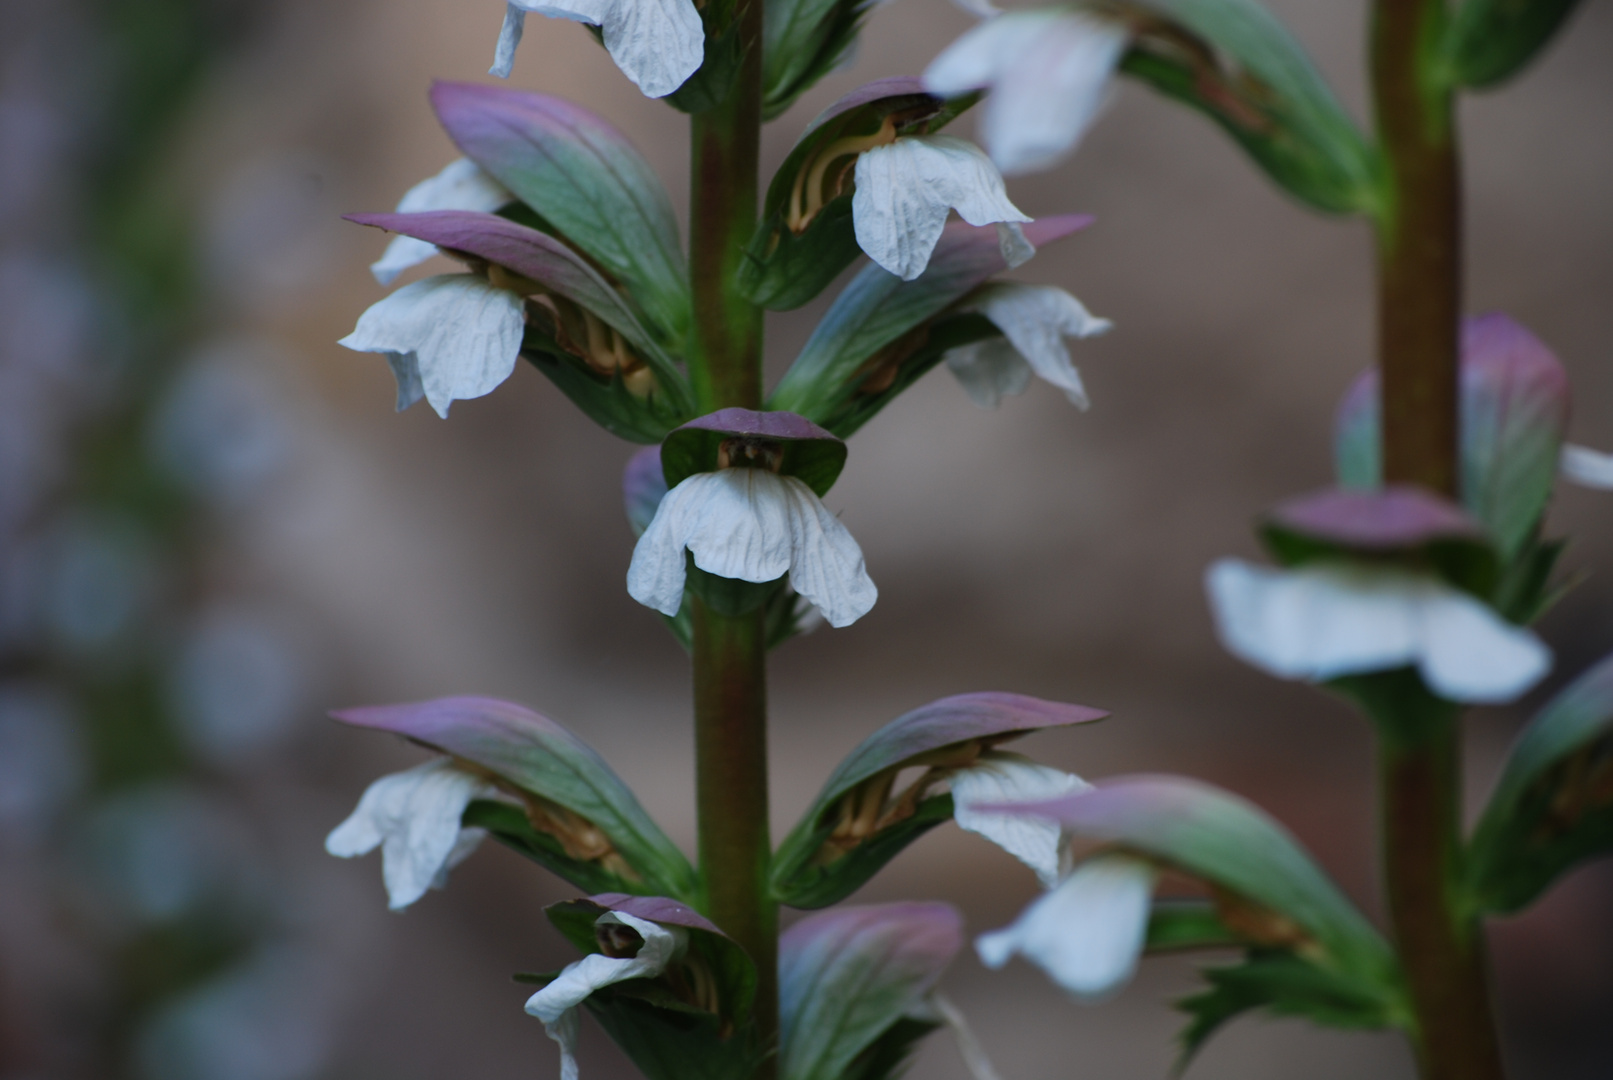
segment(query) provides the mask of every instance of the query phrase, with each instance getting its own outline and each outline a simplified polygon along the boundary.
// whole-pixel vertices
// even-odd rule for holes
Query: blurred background
[[[334,344],[384,291],[366,273],[385,238],[339,220],[341,212],[384,209],[456,155],[425,104],[432,77],[485,80],[501,15],[497,0],[0,0],[0,1077],[4,1080],[499,1080],[556,1074],[556,1056],[509,974],[558,967],[571,957],[539,909],[574,890],[493,844],[403,916],[386,912],[377,858],[340,863],[321,844],[373,777],[420,761],[419,750],[323,720],[327,707],[475,692],[519,700],[567,724],[603,752],[680,844],[694,846],[688,677],[680,647],[622,588],[631,543],[617,488],[630,448],[593,427],[530,367],[443,422],[421,406],[396,417],[387,365]],[[934,373],[853,439],[847,472],[828,500],[861,542],[882,600],[868,618],[787,644],[773,658],[774,832],[785,832],[842,753],[899,712],[955,691],[1009,689],[1112,709],[1105,724],[1039,737],[1022,748],[1090,778],[1135,771],[1192,772],[1245,793],[1287,821],[1364,908],[1377,913],[1370,742],[1363,722],[1334,700],[1244,669],[1215,644],[1199,578],[1214,557],[1256,553],[1249,523],[1271,503],[1328,481],[1330,411],[1371,354],[1371,239],[1365,225],[1321,219],[1286,201],[1206,123],[1128,83],[1072,162],[1010,187],[1027,212],[1092,211],[1099,223],[1020,271],[1065,286],[1118,328],[1076,350],[1095,405],[1083,415],[1042,384],[993,413],[975,410],[945,373]],[[1465,104],[1472,310],[1507,310],[1553,346],[1576,380],[1574,440],[1613,450],[1613,64],[1613,3],[1589,0],[1561,39],[1513,85]],[[1520,1079],[1613,1076],[1613,871],[1593,864],[1492,935],[1508,1054]],[[1164,1077],[1195,960],[1152,961],[1117,999],[1093,1008],[1069,1003],[1023,963],[992,974],[963,954],[945,982],[1007,1080]],[[1559,671],[1531,703],[1472,716],[1469,804],[1478,806],[1530,704],[1613,647],[1613,498],[1565,488],[1551,511],[1581,585],[1543,622]],[[679,206],[688,198],[685,121],[627,84],[579,26],[534,19],[511,82],[582,100],[623,128],[658,167]],[[1399,1040],[1242,1018],[1208,1046],[1190,1076],[1244,1080],[1411,1077]],[[996,849],[946,826],[904,853],[859,899],[948,898],[979,932],[1006,923],[1037,891],[1030,874]],[[971,21],[941,0],[895,0],[875,13],[858,57],[768,130],[768,169],[818,109],[867,78],[917,71]],[[1273,2],[1360,116],[1363,0]],[[770,320],[769,369],[782,371],[824,304]],[[585,1030],[582,1067],[593,1080],[633,1075],[600,1033]],[[912,1076],[963,1080],[957,1052],[940,1036],[924,1048]]]

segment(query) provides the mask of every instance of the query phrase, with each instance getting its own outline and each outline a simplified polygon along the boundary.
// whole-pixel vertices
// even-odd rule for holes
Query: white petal
[[[1032,379],[1031,368],[1010,343],[1001,336],[952,348],[944,356],[944,360],[971,400],[978,406],[996,409],[1002,397],[1023,394]]]
[[[966,1066],[973,1080],[1000,1080],[1000,1077],[959,1009],[948,999],[935,991],[926,999],[926,1003],[934,1013],[950,1030]],[[932,1019],[923,1015],[914,1015],[915,1019]]]
[[[513,3],[507,3],[504,17],[495,51],[495,60],[488,73],[501,78],[508,78],[512,71],[514,56],[524,32],[524,23],[526,12]]]
[[[566,0],[549,3],[516,0],[515,5],[531,12],[601,26],[605,46],[621,71],[648,97],[659,98],[676,91],[701,65],[704,57],[704,30],[698,10],[692,0]]]
[[[405,286],[363,312],[354,331],[338,343],[357,351],[415,354],[424,395],[440,416],[446,417],[452,400],[480,397],[492,391],[512,373],[519,354],[524,328],[523,302],[516,294],[493,286],[473,274],[438,275]]]
[[[1287,572],[1225,559],[1209,568],[1207,584],[1223,645],[1245,661],[1279,677],[1318,681],[1344,675],[1416,664],[1432,690],[1454,701],[1485,702],[1511,700],[1536,682],[1550,666],[1550,653],[1530,631],[1506,622],[1479,601],[1430,576],[1396,569],[1322,563]]]
[[[965,12],[984,19],[1000,14],[1002,10],[988,0],[954,0],[955,5]]]
[[[1063,340],[1066,336],[1085,338],[1103,334],[1113,326],[1109,320],[1095,317],[1071,294],[1055,286],[1000,282],[985,287],[968,303],[967,310],[981,311],[998,327],[1039,377],[1062,390],[1073,404],[1085,410],[1089,404],[1084,387]]]
[[[635,957],[614,958],[599,954],[591,954],[566,966],[556,979],[530,997],[524,1007],[528,1013],[548,1023],[578,1005],[599,988],[633,978],[655,977],[662,974],[687,941],[687,931],[679,927],[667,927],[620,912],[608,912],[595,923],[627,926],[638,933],[643,943]]]
[[[1548,673],[1552,665],[1552,653],[1530,630],[1502,620],[1493,610],[1470,595],[1451,589],[1441,588],[1431,593],[1422,604],[1423,640],[1419,670],[1431,690],[1448,700],[1471,703],[1506,703],[1522,695]]]
[[[545,1032],[547,1036],[558,1044],[561,1058],[560,1069],[560,1080],[579,1080],[580,1073],[576,1056],[576,1051],[579,1033],[579,1015],[577,1007],[566,1010],[551,1021],[544,1021]]]
[[[1575,483],[1585,487],[1601,490],[1613,490],[1613,455],[1575,444],[1567,444],[1562,447],[1559,466],[1563,476]]]
[[[871,608],[878,593],[865,571],[860,550],[844,526],[825,509],[810,488],[795,477],[781,477],[766,470],[742,467],[692,475],[668,492],[635,549],[627,576],[628,593],[641,603],[672,616],[681,606],[686,570],[684,551],[689,550],[697,566],[711,574],[751,582],[772,581],[789,571],[792,588],[819,609],[832,626],[846,626]]]
[[[513,201],[513,195],[469,159],[458,158],[437,174],[413,186],[402,198],[395,209],[402,214],[444,210],[491,212]],[[390,284],[400,272],[436,254],[436,245],[407,236],[397,236],[391,242],[380,260],[371,265],[372,273],[380,284]]]
[[[922,77],[926,90],[939,95],[953,96],[993,86],[1045,32],[1060,15],[1051,11],[1026,11],[1012,13],[984,21],[961,36],[943,51],[928,65]]]
[[[1116,68],[1130,41],[1127,29],[1115,22],[1085,13],[1067,13],[1045,25],[1023,51],[1003,65],[981,117],[982,143],[1005,174],[1018,174],[1050,167],[1075,148],[1105,101]]]
[[[998,803],[1046,801],[1087,789],[1091,786],[1073,774],[1038,764],[1018,754],[996,751],[983,753],[977,763],[952,775],[950,782],[956,824],[997,844],[1033,870],[1045,889],[1055,887],[1063,869],[1064,837],[1060,826],[1046,819],[1029,815],[980,812],[976,807]]]
[[[1115,990],[1131,976],[1144,943],[1155,871],[1147,862],[1119,854],[1094,857],[1081,865],[1059,886],[1030,905],[1013,925],[977,938],[976,950],[986,967],[1001,968],[1016,952],[1043,969],[1064,990],[1079,997],[1098,997]]]
[[[1028,262],[1036,253],[1036,248],[1027,237],[1021,224],[1017,222],[1000,222],[996,225],[999,241],[999,249],[1009,269],[1016,268]]]
[[[461,830],[460,820],[466,807],[473,799],[495,797],[498,790],[482,779],[458,768],[445,757],[397,774],[382,777],[368,787],[353,814],[327,836],[326,850],[337,857],[354,857],[382,846],[384,878],[392,910],[403,910],[443,880],[445,872],[468,855],[484,835],[482,830]]]
[[[943,230],[949,209],[956,209],[965,221],[977,226],[1001,222],[1031,221],[1008,200],[1000,174],[983,152],[966,140],[944,135],[901,137],[893,143],[866,151],[857,158],[853,202],[854,230],[860,247],[879,265],[907,281],[921,275]]]
[[[397,386],[396,411],[401,412],[413,405],[425,396],[420,373],[417,355],[411,353],[385,353],[386,357],[395,379]]]
[[[767,475],[783,484],[783,493],[790,506],[791,551],[790,586],[813,604],[831,626],[838,628],[851,624],[868,612],[877,601],[877,588],[868,576],[860,547],[843,524],[828,510],[808,485],[794,476]]]

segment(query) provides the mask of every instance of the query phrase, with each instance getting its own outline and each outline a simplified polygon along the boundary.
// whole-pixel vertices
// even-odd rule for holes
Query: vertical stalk
[[[1383,392],[1383,457],[1385,482],[1418,484],[1453,498],[1459,494],[1458,328],[1461,298],[1461,203],[1453,92],[1440,82],[1434,56],[1446,18],[1444,0],[1373,0],[1371,80],[1386,182],[1378,232],[1380,378]],[[1500,1080],[1503,1074],[1488,986],[1481,926],[1460,905],[1457,887],[1462,852],[1459,813],[1461,732],[1459,710],[1436,703],[1404,700],[1395,717],[1380,716],[1380,773],[1383,843],[1388,906],[1417,1021],[1417,1050],[1425,1080]]]
[[[763,1049],[768,1052],[757,1072],[759,1080],[774,1076],[777,1027],[777,909],[767,890],[770,853],[764,630],[761,609],[740,615],[723,614],[694,599],[692,651],[696,740],[699,856],[706,883],[709,917],[749,953],[759,973],[755,1013]],[[761,406],[763,313],[734,291],[735,272],[756,225],[761,115],[761,62],[762,0],[739,0],[735,14],[745,55],[738,77],[719,106],[691,117],[691,212],[690,268],[693,308],[690,375],[702,410]]]

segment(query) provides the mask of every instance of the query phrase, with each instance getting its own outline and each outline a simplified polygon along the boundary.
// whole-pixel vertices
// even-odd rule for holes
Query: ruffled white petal
[[[412,353],[386,353],[386,358],[394,376],[397,386],[396,411],[401,412],[413,405],[425,396],[419,368],[418,357]]]
[[[853,222],[858,245],[880,266],[907,281],[923,273],[952,208],[970,225],[1030,221],[1007,197],[1000,173],[980,149],[960,138],[943,135],[900,137],[895,142],[868,150],[858,157],[854,171]]]
[[[944,354],[944,361],[972,401],[980,407],[996,409],[1003,397],[1022,394],[1029,385],[1033,374],[1029,365],[1009,341],[1000,336],[952,348]]]
[[[981,24],[940,54],[924,74],[926,86],[933,92],[949,95],[988,86],[992,88],[981,118],[982,140],[988,153],[1006,175],[1049,167],[1075,147],[1104,102],[1116,68],[1128,44],[1130,35],[1122,24],[1089,13],[1061,11],[1011,12]]]
[[[326,838],[326,851],[338,857],[354,857],[382,847],[383,874],[391,910],[403,910],[433,887],[441,888],[450,869],[469,855],[486,835],[483,829],[462,829],[460,823],[465,809],[473,799],[497,797],[498,790],[481,778],[459,769],[445,758],[378,779],[367,788],[354,812]]]
[[[1389,568],[1323,563],[1286,571],[1256,566],[1236,560],[1223,560],[1210,567],[1206,580],[1221,640],[1231,653],[1278,677],[1319,681],[1345,675],[1415,664],[1431,690],[1452,701],[1491,703],[1513,700],[1535,684],[1551,667],[1551,653],[1530,630],[1508,623],[1476,599],[1428,575]]]
[[[635,549],[626,580],[632,598],[669,616],[681,608],[686,572],[685,549],[699,568],[715,575],[751,582],[769,582],[788,572],[791,586],[836,627],[848,625],[872,608],[878,594],[865,569],[862,554],[854,539],[802,480],[761,469],[741,467],[691,475],[667,493]]]
[[[1575,444],[1567,444],[1562,447],[1559,465],[1561,474],[1572,482],[1585,487],[1600,490],[1613,490],[1613,455]]]
[[[413,213],[444,210],[491,212],[513,201],[513,195],[469,159],[461,158],[451,163],[437,174],[417,184],[406,193],[397,205],[397,213]],[[380,284],[389,284],[403,271],[436,254],[436,245],[412,237],[398,236],[392,239],[381,259],[371,265],[372,274]]]
[[[577,1007],[597,989],[629,979],[659,976],[684,948],[688,931],[677,927],[665,927],[618,911],[602,915],[596,924],[613,924],[627,926],[639,934],[643,942],[636,955],[628,958],[614,958],[599,954],[592,954],[566,966],[555,980],[531,996],[526,1003],[524,1011],[542,1020],[548,1035],[561,1049],[561,1080],[577,1080],[578,1070],[575,1055],[578,1030]]]
[[[1061,988],[1078,997],[1099,997],[1119,988],[1133,973],[1144,943],[1156,871],[1146,861],[1114,853],[1089,859],[1053,890],[1032,903],[1011,926],[977,938],[976,950],[985,966],[998,969],[1017,953],[1043,969]]]
[[[519,24],[512,30],[513,9],[600,26],[606,48],[621,71],[648,97],[659,98],[676,91],[702,64],[704,56],[704,31],[699,12],[692,0],[563,0],[549,4],[538,0],[512,0],[500,38],[493,74],[507,76],[520,35]]]
[[[993,751],[982,754],[975,764],[952,775],[950,782],[956,824],[993,842],[1033,870],[1045,889],[1054,888],[1064,870],[1065,837],[1059,825],[1046,819],[1030,815],[983,812],[976,808],[990,804],[1043,801],[1059,798],[1091,787],[1077,776],[1033,761],[1015,753]]]
[[[1086,409],[1090,403],[1064,342],[1065,337],[1087,338],[1105,333],[1113,326],[1109,320],[1093,316],[1075,297],[1057,286],[999,282],[982,288],[965,308],[983,313],[1002,331],[1015,350],[1040,378],[1064,391],[1068,399],[1079,408]]]
[[[437,414],[446,418],[452,400],[475,398],[489,393],[512,374],[519,353],[524,329],[523,300],[516,294],[493,286],[474,274],[438,275],[404,286],[363,312],[354,331],[339,342],[352,350],[414,356],[422,392]],[[400,401],[405,390],[400,379]]]

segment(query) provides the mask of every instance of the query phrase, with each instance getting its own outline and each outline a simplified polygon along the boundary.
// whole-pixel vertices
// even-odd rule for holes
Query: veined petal
[[[981,150],[963,139],[944,135],[899,137],[895,142],[866,151],[858,157],[854,171],[853,222],[858,245],[879,265],[906,281],[918,277],[924,270],[943,229],[950,208],[971,225],[1031,221],[1008,198],[1000,174]]]
[[[840,520],[832,514],[807,484],[795,477],[764,474],[781,483],[782,493],[790,507],[791,551],[790,586],[814,606],[831,626],[838,628],[851,624],[868,612],[877,600],[877,588],[867,574],[861,549]]]
[[[515,3],[507,3],[504,18],[496,45],[494,62],[488,73],[500,78],[508,78],[511,74],[515,52],[523,36],[526,12]]]
[[[1562,447],[1559,463],[1560,473],[1572,482],[1585,487],[1600,490],[1613,490],[1613,455],[1575,444],[1567,444]]]
[[[704,57],[704,30],[698,10],[691,0],[565,0],[550,3],[516,0],[509,6],[549,17],[587,23],[601,27],[605,46],[621,71],[648,97],[659,98],[676,91],[701,65]],[[500,37],[499,60],[504,58],[504,35]],[[496,63],[494,74],[507,74],[508,66],[500,72]],[[514,43],[508,49],[513,57]]]
[[[1532,686],[1550,667],[1550,652],[1530,630],[1509,624],[1480,602],[1428,575],[1387,568],[1321,564],[1290,571],[1258,567],[1235,560],[1223,560],[1209,568],[1207,585],[1223,645],[1243,660],[1278,677],[1319,681],[1345,675],[1416,664],[1430,688],[1453,701],[1492,702],[1511,700]]]
[[[1029,365],[1006,338],[994,337],[952,348],[945,353],[944,360],[971,400],[980,407],[996,409],[1003,397],[1022,394],[1028,387],[1033,374]]]
[[[1156,871],[1148,862],[1123,854],[1100,855],[1083,863],[1055,889],[1032,903],[1012,926],[978,937],[975,949],[986,966],[1000,969],[1016,952],[1043,969],[1058,985],[1076,997],[1100,997],[1116,989],[1130,977],[1143,947]]]
[[[384,878],[392,910],[402,910],[420,898],[429,888],[442,886],[447,871],[470,854],[485,835],[482,829],[461,829],[461,818],[467,805],[474,799],[496,797],[498,790],[484,780],[453,765],[445,758],[378,779],[367,788],[354,812],[326,837],[327,852],[342,858],[364,855],[379,845],[382,849]]]
[[[354,331],[338,343],[357,351],[415,355],[422,391],[436,412],[445,419],[452,400],[480,397],[492,391],[514,371],[524,331],[523,301],[516,293],[495,287],[473,274],[438,275],[406,285],[363,312]]]
[[[640,936],[642,944],[635,956],[618,958],[595,953],[567,965],[556,979],[530,997],[524,1011],[542,1020],[548,1035],[561,1049],[561,1080],[577,1080],[578,1070],[575,1055],[578,1019],[576,1009],[591,994],[602,987],[629,979],[659,976],[683,949],[687,941],[687,931],[679,927],[668,927],[621,912],[608,912],[595,923],[627,926]]]
[[[396,207],[397,212],[408,213],[448,210],[491,212],[513,201],[514,197],[472,161],[460,157],[437,174],[415,185],[405,194]],[[395,236],[380,259],[371,265],[372,274],[380,284],[390,284],[400,272],[434,255],[437,249],[434,244],[408,236]]]
[[[686,574],[685,549],[699,568],[715,575],[751,582],[773,581],[789,571],[791,586],[821,611],[832,626],[846,626],[870,609],[878,596],[855,540],[802,480],[761,469],[739,467],[691,475],[666,494],[638,544],[628,571],[628,591],[637,601],[671,616],[680,609]]]
[[[397,395],[395,411],[400,412],[410,407],[425,396],[417,356],[411,353],[385,353],[386,358],[394,376],[397,386]]]
[[[967,309],[982,312],[1001,330],[1017,352],[1040,378],[1064,391],[1069,400],[1079,408],[1086,409],[1089,403],[1084,387],[1063,340],[1066,336],[1085,338],[1103,334],[1113,327],[1109,320],[1095,317],[1071,294],[1056,286],[1000,282],[986,286],[969,303]]]
[[[1028,262],[1036,253],[1036,247],[1028,238],[1020,222],[997,222],[996,227],[999,243],[999,250],[1008,268],[1014,269]]]
[[[1032,869],[1045,889],[1055,888],[1063,871],[1064,838],[1061,827],[1045,818],[1007,813],[983,813],[976,808],[984,805],[1052,800],[1087,789],[1091,786],[1075,775],[1034,762],[1019,754],[992,750],[981,755],[975,764],[952,775],[950,782],[956,824],[991,841]]]

